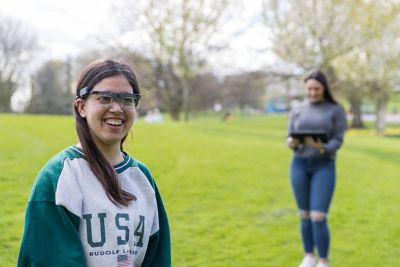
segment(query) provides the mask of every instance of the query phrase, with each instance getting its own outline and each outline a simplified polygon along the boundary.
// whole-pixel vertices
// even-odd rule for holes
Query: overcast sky
[[[85,38],[90,35],[96,33],[101,25],[106,21],[110,13],[111,0],[0,0],[0,12],[7,15],[10,15],[19,19],[35,30],[38,37],[40,46],[44,48],[48,57],[64,57],[75,54],[83,47],[85,47]]]
[[[18,18],[35,30],[39,40],[39,44],[42,48],[44,52],[41,53],[42,57],[49,58],[65,58],[68,56],[73,56],[80,52],[93,46],[92,37],[99,34],[99,29],[103,29],[108,27],[110,23],[115,21],[112,18],[113,12],[111,11],[113,0],[0,0],[0,12]],[[247,69],[255,69],[260,67],[271,61],[271,58],[263,57],[256,51],[266,47],[266,42],[263,30],[258,26],[250,21],[260,9],[260,0],[247,0],[242,13],[243,17],[249,18],[249,21],[237,20],[238,29],[240,30],[247,25],[252,25],[246,31],[237,37],[235,41],[231,43],[231,50],[219,53],[211,62],[218,69],[224,69],[229,68],[242,70]]]

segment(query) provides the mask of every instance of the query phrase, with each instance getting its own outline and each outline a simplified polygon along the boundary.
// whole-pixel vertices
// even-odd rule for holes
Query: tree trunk
[[[351,128],[356,128],[361,129],[359,128],[364,128],[364,125],[362,120],[361,103],[362,103],[361,100],[362,99],[354,98],[349,99],[349,100],[351,107],[352,119],[351,124]]]
[[[189,121],[189,114],[190,110],[189,99],[189,87],[186,78],[183,78],[182,81],[182,96],[183,104],[182,102],[183,107],[184,117],[184,121],[187,122]]]
[[[0,80],[0,112],[11,112],[11,98],[14,92],[15,86],[15,84],[10,80],[3,80],[5,81]]]
[[[180,110],[172,108],[170,108],[169,112],[171,116],[171,119],[174,121],[179,121],[180,119]]]
[[[168,103],[168,110],[171,116],[171,119],[174,121],[180,121],[181,114],[182,110],[182,105],[181,101],[173,101]]]
[[[375,127],[376,133],[380,135],[384,133],[385,126],[386,122],[385,120],[386,110],[388,99],[389,98],[385,95],[376,100],[376,105],[375,116],[376,114]]]
[[[183,95],[181,85],[178,79],[169,66],[164,66],[159,62],[157,62],[157,66],[155,68],[155,87],[156,87],[161,99],[170,115],[173,121],[180,121],[180,115],[182,111],[182,97]]]

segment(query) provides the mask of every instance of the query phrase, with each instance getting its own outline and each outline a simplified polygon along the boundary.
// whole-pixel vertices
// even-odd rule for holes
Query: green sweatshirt
[[[137,200],[131,202],[129,206],[118,207],[109,200],[102,186],[92,172],[81,150],[72,146],[62,151],[48,162],[40,172],[37,177],[27,205],[24,231],[18,259],[18,267],[25,267],[31,266],[40,267],[64,267],[86,266],[90,267],[139,266],[167,267],[171,266],[171,257],[170,234],[167,216],[157,187],[147,167],[127,154],[122,162],[116,165],[114,169],[118,175],[122,189],[135,195]]]

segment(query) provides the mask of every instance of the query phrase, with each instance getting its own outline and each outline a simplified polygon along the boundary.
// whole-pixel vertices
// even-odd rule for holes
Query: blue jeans
[[[290,176],[291,180],[292,188],[299,210],[304,211],[318,211],[327,214],[329,209],[335,186],[335,160],[327,158],[306,158],[294,157],[291,164]],[[321,221],[314,221],[307,218],[302,218],[301,223],[301,231],[304,249],[305,253],[312,253],[316,245],[320,258],[327,258],[328,254],[330,237],[326,218]]]

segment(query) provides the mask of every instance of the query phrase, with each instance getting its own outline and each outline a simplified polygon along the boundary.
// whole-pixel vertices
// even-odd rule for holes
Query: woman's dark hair
[[[308,80],[312,79],[316,80],[322,84],[324,91],[324,99],[325,99],[335,104],[338,104],[338,101],[334,98],[329,86],[327,79],[323,72],[319,70],[313,70],[304,78],[304,82],[305,84]]]
[[[103,187],[106,192],[108,197],[114,204],[126,206],[133,200],[137,198],[132,194],[121,189],[120,183],[116,173],[110,163],[105,158],[93,140],[86,118],[80,116],[76,105],[74,105],[74,112],[76,123],[76,130],[85,155],[91,169]],[[98,83],[105,78],[116,76],[123,76],[127,79],[131,86],[134,94],[139,94],[139,88],[135,73],[129,65],[121,60],[117,60],[106,59],[104,60],[98,60],[91,63],[83,70],[78,80],[76,90],[76,97],[80,99],[80,89],[87,87],[89,91]],[[123,143],[127,137],[125,135],[121,142],[121,150],[123,150]]]

